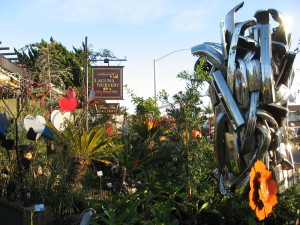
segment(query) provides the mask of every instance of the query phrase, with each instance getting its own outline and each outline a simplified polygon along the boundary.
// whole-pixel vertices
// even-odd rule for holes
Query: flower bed
[[[31,218],[33,221],[33,225],[45,225],[49,222],[51,221],[51,208],[46,206],[44,210],[45,211],[35,211],[35,210],[34,206],[24,207],[22,203],[18,201],[7,201],[4,197],[0,198],[0,217],[1,225],[30,225],[31,223]]]

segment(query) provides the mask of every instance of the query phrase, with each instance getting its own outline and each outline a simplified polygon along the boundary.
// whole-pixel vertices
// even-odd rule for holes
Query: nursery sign
[[[119,114],[120,110],[120,104],[118,103],[98,103],[100,104],[95,104],[96,112],[99,114]]]
[[[92,87],[94,91],[100,91],[101,95],[98,93],[96,93],[95,99],[120,100],[124,99],[123,98],[123,66],[94,66],[96,67],[92,67]]]

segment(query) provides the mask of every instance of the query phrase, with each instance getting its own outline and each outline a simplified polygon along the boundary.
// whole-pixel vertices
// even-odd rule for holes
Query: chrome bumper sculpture
[[[218,166],[219,188],[222,193],[227,194],[233,191],[243,191],[248,183],[250,170],[256,160],[263,160],[269,169],[273,171],[281,193],[287,188],[294,185],[294,165],[291,153],[288,149],[287,120],[287,102],[290,94],[289,89],[294,78],[293,65],[296,53],[289,51],[291,43],[291,35],[285,33],[282,17],[277,10],[271,9],[257,11],[254,16],[256,20],[241,22],[235,22],[235,13],[243,6],[243,2],[231,10],[226,17],[225,22],[221,22],[221,44],[208,42],[196,46],[191,49],[193,55],[206,58],[211,67],[210,73],[214,78],[210,85],[211,97],[215,114],[214,145],[215,153]],[[278,23],[278,27],[272,28],[270,22],[271,17]]]

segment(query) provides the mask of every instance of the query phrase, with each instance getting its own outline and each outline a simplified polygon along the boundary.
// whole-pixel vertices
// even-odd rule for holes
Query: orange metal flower
[[[250,207],[255,210],[257,218],[261,221],[267,217],[272,211],[272,207],[277,204],[277,197],[276,195],[278,190],[276,181],[272,179],[272,172],[268,170],[266,166],[262,161],[258,160],[251,169],[250,174],[250,182],[249,203]]]
[[[198,139],[196,138],[201,138],[202,136],[200,131],[198,130],[192,130],[191,133],[191,138],[194,140]]]

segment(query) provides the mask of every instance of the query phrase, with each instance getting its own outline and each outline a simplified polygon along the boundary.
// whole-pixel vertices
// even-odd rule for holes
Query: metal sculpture
[[[287,103],[290,94],[289,90],[294,77],[293,64],[295,57],[295,52],[289,51],[291,44],[291,34],[286,35],[282,17],[276,9],[261,10],[257,11],[254,16],[256,20],[250,20],[236,23],[234,14],[243,6],[243,2],[231,10],[221,24],[221,44],[208,42],[196,46],[191,49],[193,55],[206,58],[208,71],[214,79],[210,85],[210,95],[215,115],[214,146],[218,168],[216,173],[219,178],[219,188],[222,193],[229,194],[233,191],[244,191],[248,183],[250,170],[256,160],[263,160],[268,168],[274,171],[275,176],[280,192],[294,184],[294,164],[291,151],[288,147],[288,129],[287,116],[288,112]],[[271,17],[279,25],[272,29],[270,22]]]

